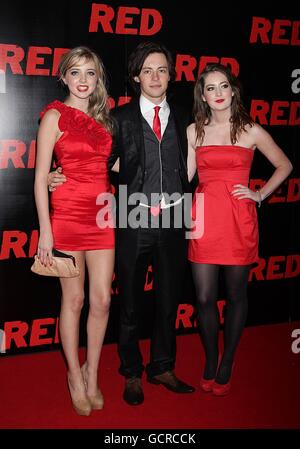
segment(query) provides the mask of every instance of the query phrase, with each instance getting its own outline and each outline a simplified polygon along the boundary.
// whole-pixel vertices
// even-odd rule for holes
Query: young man
[[[175,70],[171,55],[163,45],[151,42],[145,42],[138,45],[129,58],[129,77],[132,85],[139,96],[115,111],[116,129],[115,143],[109,163],[110,169],[119,158],[119,185],[127,187],[127,196],[134,194],[138,200],[142,226],[117,227],[117,253],[118,281],[120,297],[120,319],[119,352],[121,361],[120,372],[125,378],[124,400],[131,405],[137,405],[143,402],[144,398],[141,382],[141,378],[144,368],[138,340],[140,295],[143,290],[148,266],[152,262],[155,294],[155,314],[151,345],[150,361],[146,368],[148,382],[163,386],[176,393],[192,393],[195,389],[178,379],[174,373],[176,350],[176,339],[175,324],[178,304],[181,297],[187,257],[184,227],[175,228],[175,218],[183,212],[183,193],[189,190],[186,165],[187,153],[186,131],[189,117],[185,112],[168,103],[166,97],[169,81],[175,77]],[[170,214],[170,224],[164,228],[163,223],[165,214]],[[169,196],[176,194],[172,202],[168,201]]]

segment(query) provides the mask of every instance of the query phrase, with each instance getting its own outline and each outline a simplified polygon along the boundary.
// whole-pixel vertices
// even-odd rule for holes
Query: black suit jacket
[[[110,170],[118,158],[120,159],[119,184],[127,185],[128,191],[128,195],[142,190],[144,179],[145,155],[145,151],[142,121],[142,116],[139,104],[139,99],[136,99],[125,105],[116,108],[113,113],[116,128],[115,132],[112,152],[108,164]],[[187,144],[186,129],[189,123],[189,114],[183,109],[169,102],[170,110],[174,118],[180,151],[179,166],[179,171],[182,183],[183,191],[186,192],[191,191],[187,175]]]

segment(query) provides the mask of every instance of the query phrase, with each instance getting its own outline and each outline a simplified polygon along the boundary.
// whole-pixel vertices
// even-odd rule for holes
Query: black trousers
[[[123,229],[117,237],[117,249],[118,281],[120,300],[119,354],[121,362],[119,372],[126,377],[141,377],[144,370],[144,366],[139,346],[140,308],[148,265],[152,263],[153,271],[153,283],[155,294],[155,312],[151,342],[150,360],[146,367],[148,375],[153,376],[175,368],[176,352],[176,335],[175,324],[178,305],[181,298],[187,263],[187,244],[183,227],[179,230],[172,227],[166,229],[162,228],[160,218],[160,226],[155,229],[151,228]]]

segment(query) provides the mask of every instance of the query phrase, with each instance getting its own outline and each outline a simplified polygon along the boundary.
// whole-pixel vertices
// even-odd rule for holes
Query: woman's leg
[[[89,311],[87,323],[87,360],[84,368],[86,375],[88,397],[96,397],[98,393],[98,369],[100,356],[107,326],[109,315],[111,292],[111,287],[114,269],[114,249],[86,251],[86,260],[89,276]]]
[[[205,380],[214,379],[216,374],[218,361],[218,346],[219,322],[219,314],[217,306],[218,285],[219,269],[218,265],[209,264],[191,263],[193,277],[196,293],[196,302],[198,320],[200,333],[206,356],[206,362],[203,377]]]
[[[247,300],[247,288],[250,265],[245,266],[223,266],[226,289],[226,293],[227,300],[224,325],[224,350],[222,359],[217,373],[216,382],[220,384],[225,384],[229,382],[232,370],[235,353],[243,330],[246,322],[248,305]]]
[[[75,256],[78,265],[80,269],[80,276],[73,278],[60,278],[62,293],[62,299],[59,324],[61,342],[68,367],[68,382],[73,402],[82,401],[87,401],[86,393],[81,373],[78,354],[79,338],[79,332],[80,316],[84,301],[84,288],[85,266],[85,256],[84,252],[80,251],[73,252],[69,251],[64,251]]]

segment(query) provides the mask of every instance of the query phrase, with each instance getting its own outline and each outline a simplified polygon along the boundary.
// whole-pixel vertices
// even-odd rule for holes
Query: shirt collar
[[[157,105],[152,102],[148,99],[142,95],[140,97],[140,106],[142,114],[143,115],[151,110],[156,106],[160,106],[163,109],[168,108],[168,104],[166,98],[166,96],[161,103]]]

